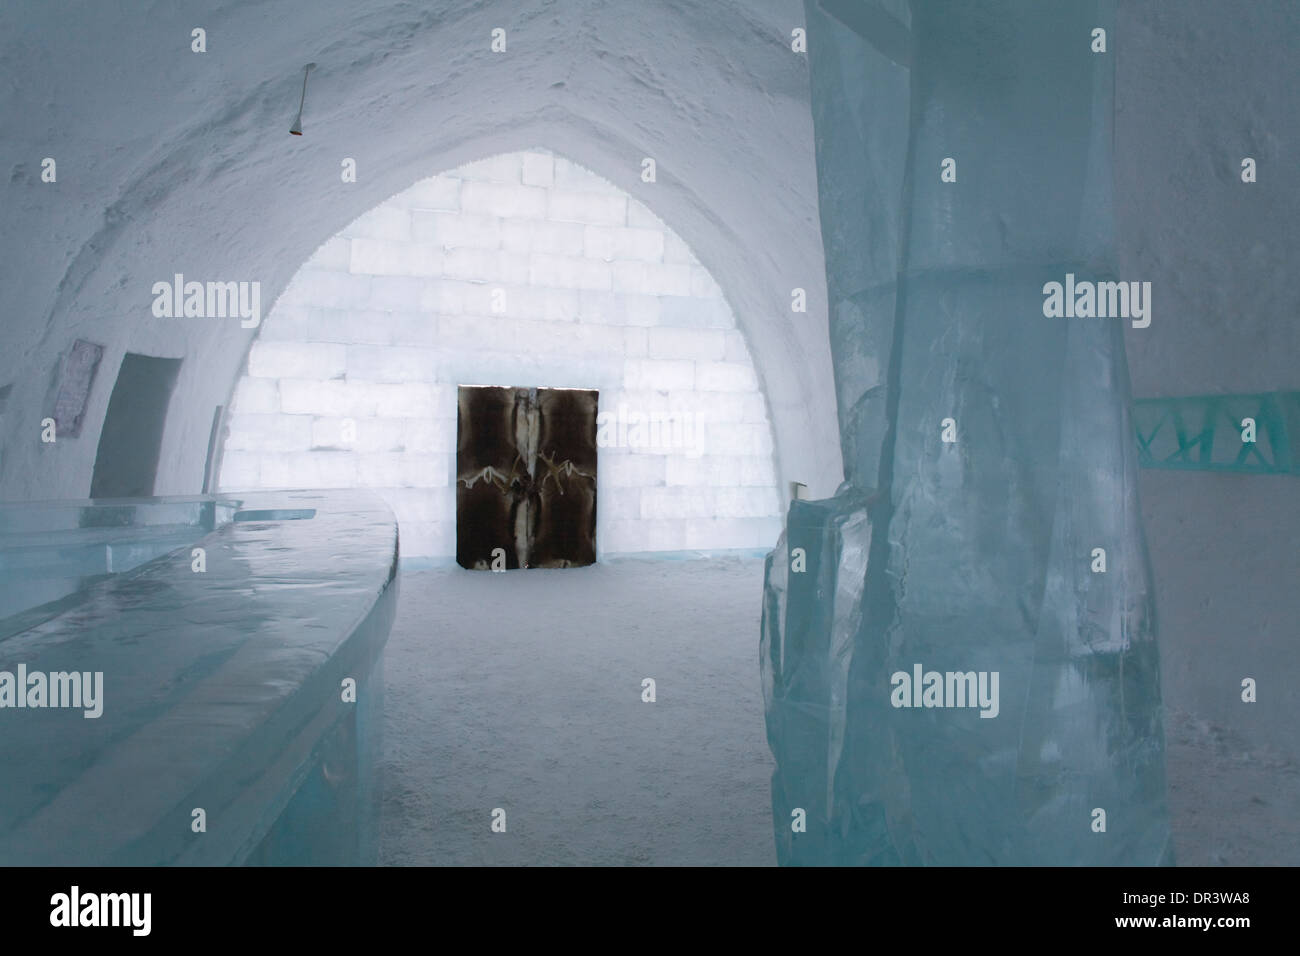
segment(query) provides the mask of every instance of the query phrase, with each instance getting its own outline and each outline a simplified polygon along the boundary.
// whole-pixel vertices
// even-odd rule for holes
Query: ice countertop
[[[243,494],[235,520],[133,571],[94,582],[70,608],[0,642],[0,670],[103,672],[103,716],[88,719],[81,708],[0,709],[0,864],[218,864],[241,858],[286,802],[318,738],[343,714],[342,681],[367,674],[387,638],[395,605],[398,538],[394,516],[380,499],[360,492],[306,491]],[[193,809],[205,809],[207,832],[192,832]],[[204,548],[206,571],[194,571],[192,548]]]

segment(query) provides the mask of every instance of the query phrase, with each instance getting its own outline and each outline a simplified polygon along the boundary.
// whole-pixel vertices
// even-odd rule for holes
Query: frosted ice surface
[[[380,658],[397,602],[397,529],[391,510],[366,492],[259,492],[234,498],[163,498],[0,506],[0,570],[40,566],[75,583],[62,600],[0,619],[5,732],[0,737],[0,865],[325,864],[365,862],[374,854],[375,768],[383,709]],[[132,560],[147,559],[126,573],[107,574],[86,559],[106,540],[132,546]],[[20,675],[77,675],[76,688],[57,697],[52,676],[38,698]],[[221,822],[197,838],[189,827],[195,806]],[[345,676],[356,680],[356,706],[339,693]],[[205,571],[195,574],[191,544],[205,549]],[[323,786],[326,766],[338,785]],[[16,686],[24,686],[22,708],[16,705]]]
[[[1159,672],[1146,554],[1136,499],[1136,464],[1121,327],[1117,321],[1045,319],[1042,285],[1071,271],[1110,279],[1110,65],[1076,40],[1106,18],[1106,4],[1079,3],[1050,17],[1030,17],[1026,3],[922,4],[905,24],[914,34],[907,67],[808,3],[813,94],[834,360],[847,481],[831,501],[793,503],[786,535],[770,558],[764,600],[762,661],[769,739],[774,754],[773,809],[778,858],[784,864],[1153,864],[1170,862]],[[939,178],[943,157],[957,158],[957,182]],[[1096,548],[1105,550],[1106,571],[1096,571]],[[907,8],[876,3],[896,18]]]

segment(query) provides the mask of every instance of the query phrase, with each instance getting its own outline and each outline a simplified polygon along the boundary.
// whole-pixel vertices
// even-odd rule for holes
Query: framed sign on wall
[[[104,347],[78,338],[74,343],[65,361],[56,397],[53,415],[58,436],[78,437],[80,433],[90,390],[104,351]]]

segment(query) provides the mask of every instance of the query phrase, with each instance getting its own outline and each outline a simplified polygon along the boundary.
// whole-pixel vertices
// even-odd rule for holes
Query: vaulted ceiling
[[[84,497],[113,377],[125,351],[185,359],[170,409],[156,491],[175,494],[199,491],[213,408],[227,401],[254,332],[234,322],[154,318],[150,288],[179,272],[196,280],[260,280],[264,314],[313,250],[353,218],[420,179],[474,158],[537,145],[570,156],[643,200],[686,240],[720,283],[746,335],[770,404],[782,477],[805,482],[815,496],[832,492],[842,475],[828,346],[806,61],[790,49],[790,31],[804,22],[801,3],[668,0],[627,5],[596,0],[360,4],[348,1],[15,4],[0,12],[6,256],[0,258],[6,302],[0,385],[15,383],[1,427],[6,450],[0,468],[0,498]],[[52,405],[60,360],[78,337],[106,346],[81,438],[40,446],[37,423]],[[317,63],[307,88],[303,137],[290,136],[306,63]],[[791,289],[808,290],[808,313],[791,313]],[[641,183],[641,159],[656,159],[657,183]],[[356,159],[357,183],[341,182],[342,159]],[[57,182],[41,182],[43,158],[57,160]],[[191,51],[191,30],[206,30],[206,53]],[[495,28],[506,30],[506,52],[489,49]]]

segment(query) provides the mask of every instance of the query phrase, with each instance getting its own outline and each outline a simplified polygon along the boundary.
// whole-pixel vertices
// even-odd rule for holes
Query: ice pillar
[[[1044,285],[1142,278],[1114,276],[1111,197],[1112,25],[1109,0],[925,0],[808,0],[809,47],[833,351],[847,482],[830,502],[797,502],[769,568],[763,619],[763,664],[769,738],[778,766],[773,782],[774,822],[780,862],[852,864],[1152,864],[1170,862],[1158,661],[1145,546],[1136,501],[1136,460],[1120,317],[1046,317]]]

